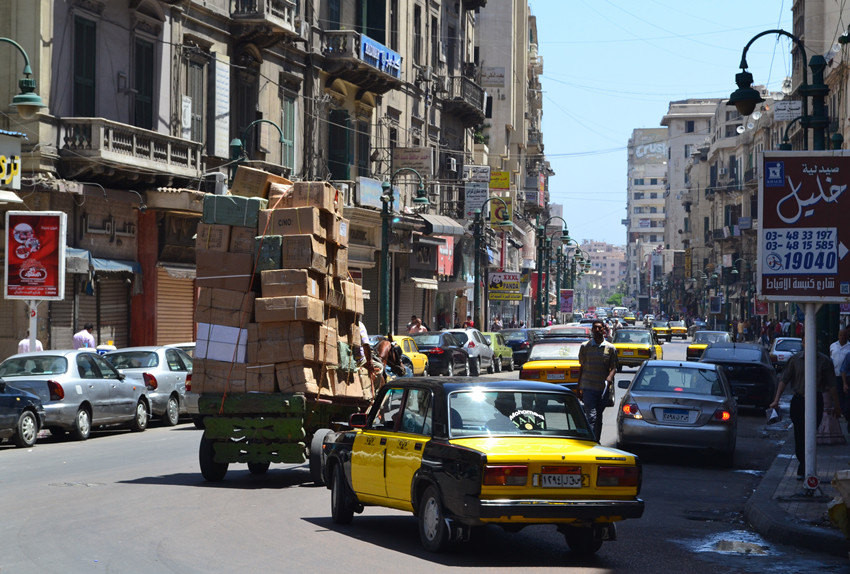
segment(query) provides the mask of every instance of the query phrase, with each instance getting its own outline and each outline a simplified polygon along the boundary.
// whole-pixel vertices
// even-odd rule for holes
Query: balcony
[[[372,39],[355,31],[347,30],[324,31],[323,50],[325,61],[323,68],[331,76],[325,85],[329,85],[337,78],[347,81],[363,89],[380,95],[401,86],[401,63],[402,59],[400,55]]]
[[[282,39],[299,36],[299,26],[296,20],[297,8],[294,0],[231,0],[231,19],[235,22],[243,25],[239,39],[245,41],[247,35],[252,41],[267,46],[272,45]]]
[[[469,10],[474,10],[482,8],[486,6],[487,0],[463,0],[463,5],[464,9]]]
[[[750,168],[745,171],[744,176],[744,184],[752,183],[756,182],[757,178],[757,168],[753,167],[755,168]]]
[[[175,182],[201,179],[204,170],[201,159],[204,144],[100,118],[65,118],[59,121],[61,170],[63,177],[70,179],[90,179],[112,184],[141,181],[162,186],[173,186]]]
[[[528,131],[528,135],[527,142],[528,146],[536,146],[541,149],[543,148],[543,139],[542,132],[535,130],[531,129]]]
[[[455,115],[460,119],[465,127],[471,127],[481,124],[485,118],[484,107],[484,89],[469,78],[460,76],[448,77],[447,92],[444,98],[444,110],[448,113]]]

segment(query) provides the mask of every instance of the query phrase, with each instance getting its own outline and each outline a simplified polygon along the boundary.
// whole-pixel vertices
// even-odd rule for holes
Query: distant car
[[[428,371],[428,355],[420,352],[415,340],[409,335],[393,335],[393,341],[400,346],[405,357],[409,359],[411,369],[414,375],[426,375]]]
[[[580,374],[580,365],[578,359],[579,347],[588,340],[583,338],[557,339],[544,337],[533,344],[528,359],[523,365],[520,372],[520,379],[563,384],[571,388],[577,386]]]
[[[145,347],[131,347],[109,352],[104,355],[129,381],[135,381],[148,387],[147,395],[151,406],[151,414],[161,419],[162,425],[173,426],[179,422],[179,415],[187,413],[186,396],[186,382],[191,380],[193,364],[192,357],[174,346],[147,346]]]
[[[492,349],[487,343],[479,329],[469,328],[464,329],[454,329],[448,330],[462,345],[468,352],[470,359],[470,376],[478,376],[484,369],[491,374],[494,369],[494,354]]]
[[[659,339],[664,339],[669,343],[672,339],[672,335],[671,328],[668,321],[661,320],[657,320],[653,319],[650,324],[653,331]]]
[[[44,407],[38,396],[14,387],[8,384],[0,378],[0,440],[9,439],[18,447],[29,448],[36,444],[37,436],[44,423]]]
[[[721,368],[729,382],[738,404],[751,405],[760,408],[767,408],[774,399],[777,386],[777,374],[765,350],[761,345],[752,343],[737,343],[726,342],[715,343],[706,348],[699,362],[714,364]]]
[[[553,337],[583,337],[588,339],[592,337],[592,330],[590,324],[581,324],[577,325],[553,325],[547,328],[546,332],[543,334],[544,338]]]
[[[635,325],[636,321],[635,314],[631,312],[627,312],[623,317],[623,319],[627,324],[631,325]]]
[[[769,352],[769,357],[777,371],[781,371],[786,367],[789,360],[793,355],[802,350],[802,339],[798,338],[782,337],[777,337],[771,346]]]
[[[14,387],[37,395],[44,405],[45,415],[44,426],[54,434],[70,432],[74,439],[83,440],[89,438],[92,428],[99,426],[122,424],[135,431],[145,431],[151,410],[145,385],[125,378],[112,364],[92,349],[74,350],[53,350],[12,355],[0,364],[0,377]]]
[[[483,334],[487,342],[493,350],[494,354],[494,371],[501,372],[502,370],[513,371],[515,367],[513,356],[513,351],[507,344],[501,332],[484,332]]]
[[[692,342],[687,348],[686,353],[686,360],[691,361],[699,361],[704,351],[709,345],[720,342],[731,342],[731,338],[728,332],[722,331],[697,331],[694,335]]]
[[[652,330],[640,328],[621,328],[614,333],[613,342],[618,354],[618,370],[625,366],[633,367],[640,366],[648,360],[659,360],[663,358],[663,351],[660,343]]]
[[[735,399],[721,367],[703,363],[685,363],[678,361],[646,361],[631,381],[619,380],[618,387],[627,389],[617,413],[617,438],[619,447],[625,449],[643,446],[680,447],[694,449],[708,449],[716,452],[725,466],[733,466],[736,442],[738,413]]]
[[[684,340],[688,338],[687,328],[684,321],[680,320],[676,321],[670,321],[669,326],[671,333],[671,337],[679,337]]]
[[[513,350],[513,356],[515,365],[520,366],[527,360],[529,349],[539,335],[536,329],[505,329],[499,332],[504,336],[507,345]]]
[[[693,337],[696,332],[702,330],[708,330],[708,326],[706,322],[697,318],[688,328],[688,336]]]
[[[428,375],[439,375],[454,376],[459,373],[468,375],[470,371],[470,364],[469,354],[453,334],[446,332],[429,332],[410,335],[417,345],[420,352],[427,355],[429,363]]]

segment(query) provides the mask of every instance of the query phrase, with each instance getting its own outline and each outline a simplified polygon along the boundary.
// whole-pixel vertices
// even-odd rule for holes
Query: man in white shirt
[[[360,343],[362,355],[358,363],[363,364],[364,362],[366,367],[370,372],[374,370],[372,359],[372,351],[367,330],[360,317],[358,316],[357,320],[358,320],[357,324],[360,332]]]
[[[94,349],[96,346],[96,341],[92,334],[93,324],[89,323],[85,323],[83,330],[73,335],[73,349],[88,348]]]
[[[850,354],[850,342],[848,342],[848,329],[840,329],[837,340],[830,345],[829,351],[835,371],[837,382],[837,389],[841,409],[848,421],[848,430],[850,430],[850,413],[846,407],[848,396],[847,391],[842,383],[841,369],[846,357]]]
[[[30,344],[29,331],[27,331],[25,338],[21,340],[18,344],[18,353],[25,353],[30,352]],[[40,340],[36,339],[35,344],[35,351],[43,351],[43,347]]]

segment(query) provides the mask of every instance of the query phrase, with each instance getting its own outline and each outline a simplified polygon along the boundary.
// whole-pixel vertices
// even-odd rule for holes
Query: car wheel
[[[498,373],[502,372],[502,359],[503,358],[494,356],[493,363],[493,372]]]
[[[222,463],[214,461],[214,442],[204,436],[200,441],[199,452],[199,461],[201,472],[205,480],[211,482],[219,482],[223,480],[228,469],[228,463]]]
[[[135,408],[135,415],[129,426],[130,429],[135,432],[143,432],[147,427],[149,416],[147,407],[143,401],[139,400]]]
[[[430,367],[430,362],[426,360],[423,371],[420,375],[424,377],[429,375]]]
[[[596,553],[601,548],[603,540],[594,538],[593,529],[589,527],[567,527],[563,532],[564,537],[571,551],[580,556],[590,556]]]
[[[85,407],[81,407],[77,412],[75,416],[73,429],[71,431],[72,438],[75,440],[85,440],[89,438],[91,430],[91,414]]]
[[[31,411],[23,411],[17,422],[16,431],[13,439],[15,446],[24,448],[34,446],[36,442],[38,431],[38,423],[35,414]]]
[[[333,522],[337,524],[350,524],[353,518],[354,510],[355,505],[349,492],[340,466],[338,464],[333,466],[331,474],[331,512]]]
[[[506,370],[513,372],[515,369],[516,368],[515,363],[513,358],[512,356],[509,360],[508,369]]]
[[[311,478],[315,485],[320,486],[325,485],[323,474],[324,463],[322,446],[325,438],[331,432],[331,429],[322,428],[317,430],[314,434],[310,444],[309,459],[309,468]]]
[[[270,462],[249,462],[248,465],[249,472],[254,475],[260,475],[265,474],[268,470],[270,466]]]
[[[470,359],[469,364],[469,368],[468,372],[469,376],[478,376],[480,373],[480,357],[475,359]]]
[[[164,415],[161,419],[161,424],[165,426],[175,426],[179,420],[179,399],[175,396],[171,396],[168,400],[164,414]]]
[[[449,536],[441,500],[437,489],[433,485],[427,487],[420,500],[418,510],[420,540],[426,551],[433,552],[441,552],[447,547]]]

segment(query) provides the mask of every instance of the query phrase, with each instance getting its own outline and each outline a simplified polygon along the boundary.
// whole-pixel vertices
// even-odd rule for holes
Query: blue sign
[[[360,41],[360,59],[364,62],[387,74],[400,79],[401,75],[401,68],[402,56],[390,49],[365,35],[361,34]]]
[[[765,161],[765,187],[784,187],[784,161]]]

